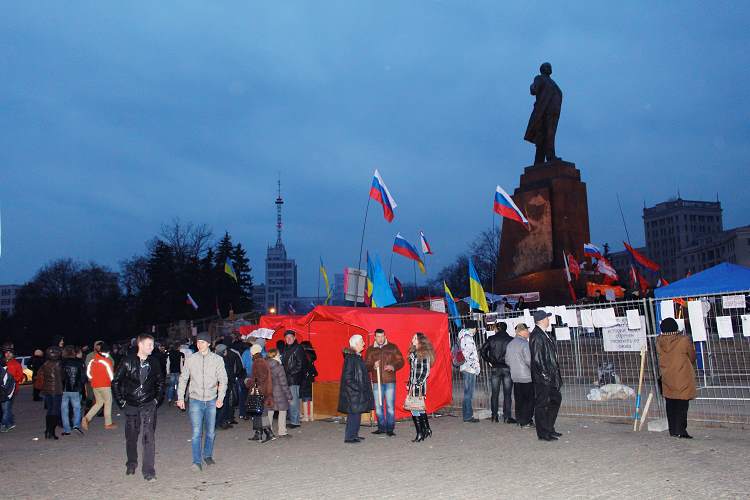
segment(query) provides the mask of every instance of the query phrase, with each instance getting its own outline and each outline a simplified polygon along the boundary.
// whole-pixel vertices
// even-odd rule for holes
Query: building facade
[[[662,274],[669,282],[684,277],[688,270],[683,263],[683,251],[688,248],[694,248],[699,245],[709,236],[723,233],[722,209],[719,201],[713,202],[686,200],[678,198],[657,204],[653,207],[643,209],[644,230],[647,254],[662,267]]]
[[[297,298],[297,266],[295,260],[288,257],[287,252],[282,240],[282,209],[284,202],[281,196],[280,180],[278,186],[278,195],[275,201],[277,212],[277,239],[275,245],[268,247],[265,262],[265,283],[260,285],[264,292],[263,308],[261,312],[269,312],[273,307],[275,314],[288,314],[289,305],[294,303]]]
[[[15,308],[16,298],[18,291],[21,287],[20,285],[9,284],[11,285],[0,285],[0,316],[9,316],[13,315]]]

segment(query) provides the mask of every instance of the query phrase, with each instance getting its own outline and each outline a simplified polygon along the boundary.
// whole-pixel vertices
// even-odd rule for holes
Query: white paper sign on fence
[[[594,326],[593,319],[592,310],[588,309],[580,309],[581,319],[581,326],[588,328],[593,328]]]
[[[570,329],[567,327],[556,327],[554,331],[555,331],[555,336],[557,341],[568,341],[571,339],[570,334]]]
[[[685,319],[681,318],[675,318],[675,320],[678,326],[678,329],[680,332],[684,332],[685,330]]]
[[[732,326],[731,316],[717,316],[716,319],[717,326],[717,330],[719,338],[733,338],[734,334]]]
[[[565,322],[568,327],[578,327],[579,323],[576,309],[569,309],[565,308]]]
[[[748,337],[750,337],[750,315],[742,315],[741,318],[743,332],[743,336]]]
[[[688,313],[693,342],[703,341],[707,340],[705,324],[703,317],[703,307],[701,301],[688,301]]]
[[[626,310],[626,314],[628,326],[628,329],[635,330],[641,328],[640,318],[639,311],[635,309],[630,310]]]
[[[637,329],[628,329],[628,322],[626,318],[617,318],[616,325],[602,329],[604,352],[634,351],[640,351],[641,347],[646,344],[646,331],[643,327],[645,320],[640,318],[641,328]]]
[[[567,316],[567,310],[565,306],[556,306],[555,309],[555,314],[560,317],[561,324],[566,324]]]
[[[674,305],[673,300],[669,299],[670,300],[664,300],[660,302],[660,306],[661,318],[662,320],[668,318],[674,318]]]
[[[593,310],[593,316],[594,326],[604,328],[613,326],[617,324],[617,319],[613,308],[608,308],[604,309],[597,309]]]
[[[550,325],[555,325],[557,320],[556,315],[556,310],[555,306],[546,306],[541,308],[544,311],[550,314],[551,314],[550,318]]]
[[[744,309],[746,304],[745,296],[740,294],[741,295],[732,295],[722,296],[722,307],[725,309]]]

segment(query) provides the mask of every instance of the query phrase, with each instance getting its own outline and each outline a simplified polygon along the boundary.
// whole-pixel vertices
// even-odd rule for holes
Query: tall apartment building
[[[264,310],[268,311],[271,307],[275,308],[277,313],[286,313],[289,304],[294,302],[297,297],[297,267],[294,259],[288,258],[286,250],[282,240],[282,207],[284,202],[281,196],[280,180],[278,186],[278,196],[275,202],[277,209],[277,236],[276,245],[267,247],[267,255],[265,261],[265,305]]]
[[[683,258],[683,251],[689,248],[699,247],[706,237],[723,233],[722,209],[719,201],[713,202],[686,200],[679,198],[657,204],[653,207],[643,209],[643,217],[646,246],[648,255],[662,266],[662,274],[669,281],[682,278],[691,269],[688,261]]]
[[[13,314],[15,310],[16,296],[21,285],[8,284],[10,285],[0,285],[0,315],[5,316],[9,316]]]

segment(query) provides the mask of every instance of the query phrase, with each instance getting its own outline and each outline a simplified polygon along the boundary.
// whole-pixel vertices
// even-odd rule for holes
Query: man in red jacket
[[[24,380],[23,368],[19,362],[14,357],[13,344],[5,344],[2,349],[6,364],[6,370],[15,380],[17,388],[20,387]],[[0,421],[0,432],[7,432],[15,428],[15,423],[12,411],[13,402],[18,392],[16,389],[14,396],[7,401],[2,403],[2,421]]]

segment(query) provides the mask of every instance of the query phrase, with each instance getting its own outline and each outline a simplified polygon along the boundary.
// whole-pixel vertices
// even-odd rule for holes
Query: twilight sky
[[[432,273],[462,253],[477,233],[493,224],[492,197],[496,183],[513,192],[534,148],[522,139],[533,101],[527,90],[542,61],[549,60],[565,98],[557,138],[557,154],[578,165],[588,188],[592,241],[619,249],[624,235],[615,195],[619,192],[633,243],[643,244],[641,209],[680,193],[685,199],[722,200],[726,228],[750,223],[747,191],[750,156],[750,96],[744,88],[750,77],[750,4],[742,2],[620,2],[375,1],[181,2],[7,2],[0,7],[0,205],[2,212],[0,283],[22,283],[52,258],[65,257],[95,261],[117,268],[119,260],[144,251],[144,243],[173,217],[211,225],[217,237],[227,230],[248,248],[256,283],[263,281],[264,249],[275,241],[275,181],[280,172],[286,202],[284,238],[289,254],[298,260],[301,295],[317,293],[317,261],[321,254],[331,274],[357,262],[363,216],[373,169],[378,167],[398,204],[395,221],[389,225],[372,205],[365,242],[388,269],[392,239],[398,230],[416,245],[419,228],[424,230],[436,254],[427,264]],[[412,264],[396,255],[392,271],[404,281],[412,281]]]

